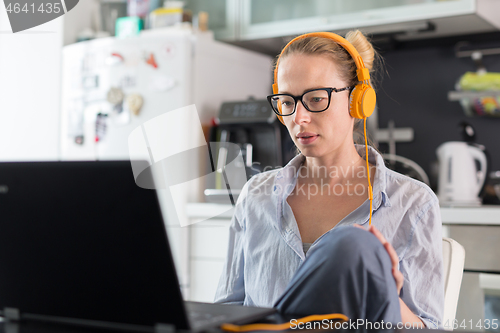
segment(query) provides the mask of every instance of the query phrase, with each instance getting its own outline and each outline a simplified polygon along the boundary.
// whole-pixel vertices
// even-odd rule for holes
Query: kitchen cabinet
[[[184,244],[184,253],[188,253],[187,257],[189,261],[187,264],[188,269],[187,276],[183,279],[188,283],[183,287],[183,292],[185,299],[193,301],[206,302],[213,302],[215,293],[225,260],[229,238],[229,227],[234,210],[231,205],[223,205],[207,203],[192,203],[187,205],[187,213],[189,220],[189,226],[185,227],[187,234],[187,243]]]
[[[342,34],[352,29],[361,29],[365,32],[375,34],[397,33],[396,39],[400,40],[430,38],[435,37],[486,32],[500,29],[500,1],[490,0],[361,0],[354,1],[338,0],[212,0],[209,7],[204,0],[188,0],[186,7],[192,10],[195,15],[200,9],[209,12],[209,28],[213,30],[217,39],[235,43],[241,46],[269,53],[277,53],[283,45],[283,38],[313,31],[332,31]]]
[[[500,318],[499,306],[500,308],[500,258],[498,254],[500,250],[500,206],[484,206],[480,207],[441,207],[444,235],[452,238],[459,242],[465,249],[465,258],[464,273],[458,302],[456,318],[459,324],[463,321],[467,322],[467,331],[481,331],[485,328],[476,327],[476,323],[484,323],[486,319]],[[470,328],[470,319],[474,325]]]
[[[312,0],[308,1],[298,0],[279,0],[275,1],[257,0],[242,0],[240,40],[294,35],[310,31],[338,31],[356,28],[368,28],[372,31],[377,32],[411,31],[428,29],[427,20],[464,15],[476,12],[476,6],[479,1],[473,0],[384,0],[377,1],[365,0],[354,1],[334,0]]]
[[[216,39],[228,41],[229,40],[236,40],[237,36],[238,10],[239,8],[237,0],[184,0],[185,8],[191,10],[194,17],[201,11],[208,12],[209,20],[208,26],[209,30],[213,31]]]

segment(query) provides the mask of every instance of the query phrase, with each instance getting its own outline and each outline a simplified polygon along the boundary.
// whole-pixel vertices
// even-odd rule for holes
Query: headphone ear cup
[[[359,86],[361,85],[356,85],[352,91],[351,92],[349,102],[349,112],[351,116],[355,118],[362,119],[362,117],[359,111],[359,101],[358,103],[359,97]]]
[[[376,102],[376,95],[374,89],[370,85],[364,84],[357,84],[351,93],[350,97],[349,110],[351,116],[355,118],[362,119],[369,117],[373,112],[375,108]]]

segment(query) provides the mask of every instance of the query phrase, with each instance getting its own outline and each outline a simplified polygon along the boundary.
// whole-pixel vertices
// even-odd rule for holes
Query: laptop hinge
[[[19,309],[15,308],[5,307],[3,313],[5,320],[16,320],[14,321],[20,320],[20,313]]]
[[[154,329],[155,333],[175,333],[175,326],[171,324],[159,323],[157,323]]]

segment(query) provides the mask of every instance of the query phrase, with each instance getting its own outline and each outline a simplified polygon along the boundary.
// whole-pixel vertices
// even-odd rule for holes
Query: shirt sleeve
[[[235,207],[235,211],[232,219],[229,231],[229,238],[227,255],[223,269],[216,292],[214,301],[215,303],[236,304],[243,305],[245,297],[244,272],[244,251],[243,247],[245,215],[244,212],[244,205],[246,198],[246,193],[247,183],[242,190]]]
[[[437,197],[434,196],[432,200],[410,217],[412,221],[412,229],[409,247],[401,262],[401,270],[405,279],[402,291],[400,295],[405,304],[424,322],[427,327],[436,329],[442,327],[442,320],[444,313],[444,281],[442,247],[442,225],[440,212]]]

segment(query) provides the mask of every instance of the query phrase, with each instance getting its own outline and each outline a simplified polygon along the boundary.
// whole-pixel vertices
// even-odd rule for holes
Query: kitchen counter
[[[492,205],[485,205],[477,207],[441,207],[442,224],[449,225],[500,225],[500,206]],[[187,205],[187,213],[190,218],[205,218],[208,216],[216,216],[220,218],[225,218],[230,219],[234,212],[234,208],[230,205],[225,205],[210,203],[192,203]]]
[[[484,205],[477,207],[441,207],[442,223],[446,225],[500,225],[500,206],[494,205]]]
[[[230,205],[225,204],[205,203],[188,203],[187,206],[187,216],[192,219],[202,218],[206,218],[209,216],[224,218],[228,218],[231,219],[234,213],[234,208]]]

